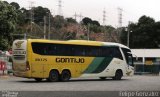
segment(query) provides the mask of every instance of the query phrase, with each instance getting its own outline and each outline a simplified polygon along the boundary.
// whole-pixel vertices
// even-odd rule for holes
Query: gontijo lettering
[[[84,63],[85,61],[85,59],[83,58],[56,58],[56,62],[59,63]]]

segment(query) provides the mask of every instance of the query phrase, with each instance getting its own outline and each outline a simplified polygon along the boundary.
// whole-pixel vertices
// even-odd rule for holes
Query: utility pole
[[[128,24],[127,33],[128,31],[127,40],[127,45],[129,48],[130,36],[130,32],[131,32],[129,27],[131,22],[129,20]]]
[[[87,33],[88,31],[87,38],[88,42],[90,39],[90,24],[86,25],[88,26],[88,30]]]
[[[51,15],[49,11],[48,15],[49,13],[49,22],[48,20],[49,24],[48,27],[49,25],[48,30],[48,39],[50,39],[50,17]]]
[[[74,19],[75,17],[75,21],[77,19],[77,15],[75,11]]]
[[[44,16],[44,39],[46,39],[46,16]]]
[[[30,26],[31,30],[31,34],[32,32],[32,23],[34,20],[34,16],[33,18],[34,14],[33,7],[34,2],[33,1],[29,1],[30,5],[29,4],[30,12],[30,20],[31,20],[30,24],[31,28]]]
[[[81,21],[84,16],[80,13],[81,14],[76,14],[76,13],[73,15],[76,21],[77,21],[77,17],[79,17],[79,21]]]

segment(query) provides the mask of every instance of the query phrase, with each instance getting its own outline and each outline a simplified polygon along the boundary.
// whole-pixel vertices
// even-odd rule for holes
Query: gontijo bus
[[[80,40],[58,41],[51,40],[35,39],[29,39],[25,40],[15,40],[13,43],[13,67],[14,75],[20,77],[29,78],[33,78],[37,81],[41,81],[42,79],[46,79],[49,81],[68,81],[72,76],[72,78],[81,77],[99,77],[100,79],[104,79],[108,77],[112,78],[116,80],[120,80],[123,76],[128,76],[133,75],[134,71],[131,51],[129,48],[121,44],[117,43],[106,42],[90,41]]]

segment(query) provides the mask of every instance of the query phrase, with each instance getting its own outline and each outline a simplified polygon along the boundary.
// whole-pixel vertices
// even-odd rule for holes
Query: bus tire
[[[117,70],[114,77],[112,78],[115,80],[121,80],[121,79],[123,75],[122,70]]]
[[[59,72],[56,70],[51,70],[49,76],[49,78],[47,80],[51,82],[55,82],[59,81]]]
[[[108,77],[98,77],[102,80],[104,80]]]
[[[38,82],[41,82],[42,80],[42,78],[36,78],[34,79]]]
[[[60,80],[66,82],[64,81],[69,81],[70,77],[71,79],[71,74],[69,70],[63,70],[60,77]]]

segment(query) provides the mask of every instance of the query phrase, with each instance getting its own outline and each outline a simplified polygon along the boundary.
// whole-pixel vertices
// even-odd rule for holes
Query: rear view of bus
[[[29,76],[29,72],[30,68],[28,63],[27,60],[27,40],[15,40],[13,43],[12,49],[13,51],[13,72],[15,76],[24,77],[28,77]]]

